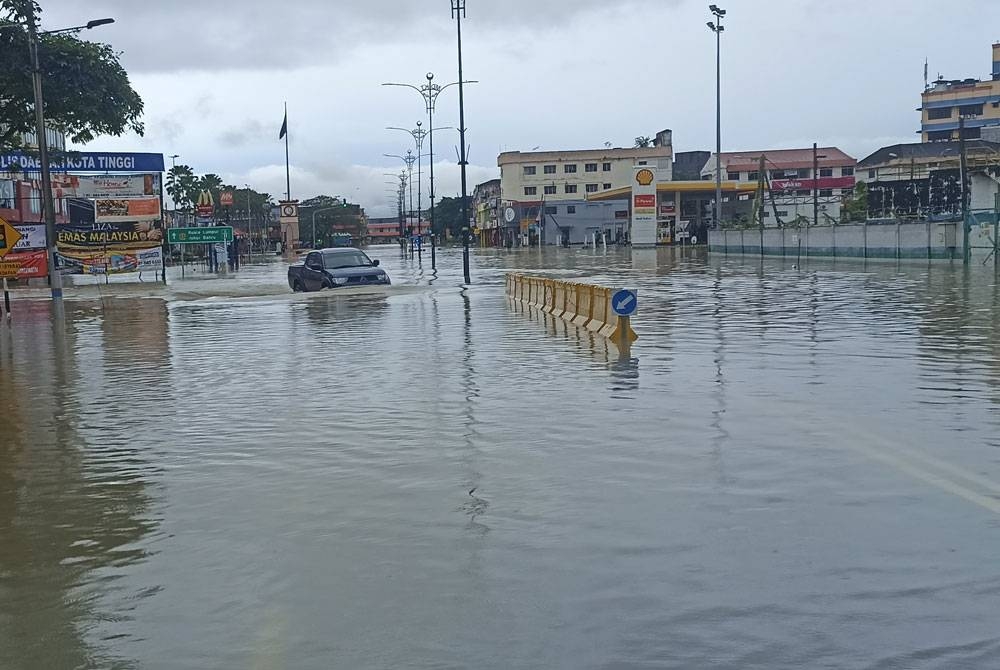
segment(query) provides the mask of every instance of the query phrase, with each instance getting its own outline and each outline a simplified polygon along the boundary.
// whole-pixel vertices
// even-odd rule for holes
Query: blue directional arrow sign
[[[630,316],[636,312],[638,300],[636,291],[631,289],[621,289],[612,296],[611,303],[612,308],[615,313],[620,316],[626,317]]]

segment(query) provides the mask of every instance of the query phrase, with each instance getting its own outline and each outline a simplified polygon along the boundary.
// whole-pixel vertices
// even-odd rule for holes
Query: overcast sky
[[[230,182],[284,195],[284,152],[278,137],[284,100],[289,104],[293,198],[343,194],[376,216],[390,214],[389,173],[404,165],[382,154],[403,154],[413,143],[406,134],[383,129],[427,120],[417,92],[379,86],[386,81],[421,83],[429,70],[441,84],[457,80],[455,27],[447,0],[178,0],[167,2],[42,0],[44,28],[57,28],[111,15],[117,22],[84,35],[114,45],[146,105],[146,137],[101,138],[86,147],[92,150],[152,151],[178,155],[198,173],[217,172]],[[469,185],[498,175],[495,158],[500,150],[575,149],[631,145],[634,137],[671,128],[676,150],[714,149],[714,36],[706,26],[708,2],[679,0],[467,0],[468,16],[463,23],[465,77],[481,82],[466,87],[466,118],[470,151]],[[927,0],[729,0],[723,44],[723,150],[748,150],[829,144],[861,158],[883,145],[917,140],[924,59],[929,59],[931,78],[987,77],[991,68],[990,44],[1000,37],[1000,1],[953,0],[945,5]],[[442,130],[434,137],[439,197],[458,193],[457,132]],[[439,98],[435,126],[458,126],[458,88],[452,87]]]

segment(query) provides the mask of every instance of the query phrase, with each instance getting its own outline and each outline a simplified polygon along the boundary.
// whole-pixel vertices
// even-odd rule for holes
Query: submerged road
[[[389,289],[291,295],[280,263],[247,268],[234,278],[172,278],[170,286],[93,286],[67,301],[64,327],[53,328],[49,304],[22,294],[14,303],[15,319],[0,337],[0,668],[761,668],[997,668],[1000,657],[1000,343],[1000,287],[991,267],[818,261],[809,264],[661,251],[528,250],[476,253],[472,287],[461,288],[461,252],[442,251],[439,274],[386,246],[372,251],[394,279]],[[507,269],[639,289],[638,340],[627,359],[591,335],[510,306],[502,293]]]

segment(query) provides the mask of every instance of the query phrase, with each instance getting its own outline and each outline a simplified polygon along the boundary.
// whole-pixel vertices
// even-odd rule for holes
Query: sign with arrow
[[[636,312],[638,299],[636,291],[631,289],[621,289],[614,294],[611,299],[611,305],[614,312],[618,315],[624,317],[628,317],[632,315]]]
[[[7,255],[21,239],[22,235],[4,219],[0,218],[0,259]]]

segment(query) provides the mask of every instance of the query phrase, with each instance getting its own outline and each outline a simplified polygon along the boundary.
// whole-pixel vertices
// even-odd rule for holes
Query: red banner
[[[656,195],[634,195],[634,206],[640,208],[656,208]]]
[[[817,180],[811,179],[787,179],[773,180],[771,183],[771,189],[775,191],[782,190],[811,190],[815,188],[822,189],[835,189],[854,188],[855,184],[855,177],[851,176],[844,177],[822,177]]]
[[[47,251],[39,251],[16,253],[9,253],[0,260],[0,277],[21,279],[38,278],[43,278],[47,276]]]

